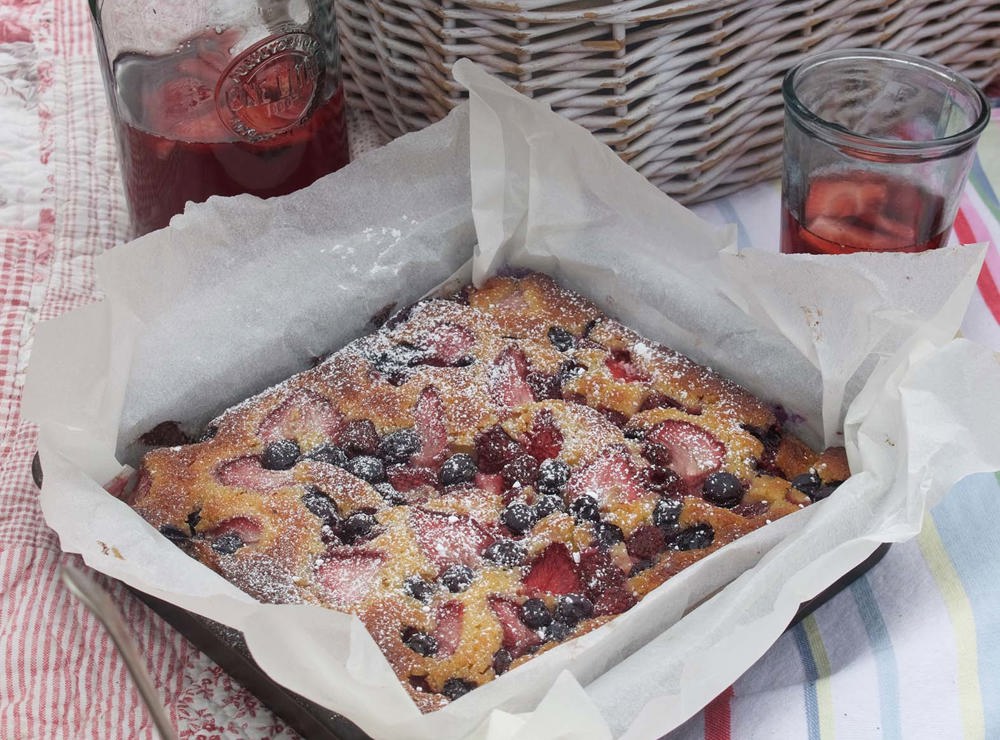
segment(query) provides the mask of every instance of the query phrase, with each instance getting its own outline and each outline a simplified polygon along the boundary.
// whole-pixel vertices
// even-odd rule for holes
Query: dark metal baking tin
[[[135,595],[247,689],[298,733],[309,740],[371,740],[362,730],[345,718],[285,688],[270,678],[253,660],[240,632],[151,596],[135,589],[130,589]],[[849,571],[814,598],[802,604],[789,626],[791,628],[877,564],[889,549],[890,543],[883,543],[865,560]],[[36,484],[41,485],[42,473],[37,453],[32,464],[32,474]]]

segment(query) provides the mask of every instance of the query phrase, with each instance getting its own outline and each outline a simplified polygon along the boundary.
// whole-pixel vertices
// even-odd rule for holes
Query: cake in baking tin
[[[146,456],[127,501],[167,538],[253,596],[265,602],[318,604],[359,616],[420,708],[427,712],[626,611],[672,575],[744,534],[828,495],[849,473],[842,448],[817,453],[783,430],[773,409],[743,389],[684,356],[638,335],[542,274],[497,278],[448,298],[422,301],[317,365],[221,414],[198,443],[154,450]]]

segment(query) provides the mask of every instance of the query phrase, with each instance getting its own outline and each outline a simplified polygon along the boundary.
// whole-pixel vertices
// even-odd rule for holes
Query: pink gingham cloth
[[[97,621],[58,584],[58,564],[79,559],[61,554],[56,536],[44,524],[30,470],[37,432],[20,416],[20,397],[34,330],[38,322],[95,300],[93,257],[123,241],[126,216],[105,100],[84,0],[0,0],[0,740],[30,738],[151,738],[155,732],[123,664]],[[775,737],[1000,737],[1000,648],[994,636],[1000,627],[1000,597],[991,586],[1000,549],[991,521],[1000,520],[1000,487],[992,476],[966,480],[931,516],[917,541],[896,546],[876,569],[786,635],[743,678],[674,734],[682,738]],[[181,738],[293,738],[296,733],[116,582],[98,577],[120,607]],[[964,330],[970,336],[1000,348],[1000,252],[1000,206],[990,183],[1000,183],[1000,121],[993,122],[956,231],[963,241],[993,240],[990,256]],[[702,208],[706,217],[739,222],[743,241],[773,241],[777,223],[764,227],[749,217],[774,203],[773,186],[765,186]],[[354,150],[379,144],[378,134],[354,120]]]

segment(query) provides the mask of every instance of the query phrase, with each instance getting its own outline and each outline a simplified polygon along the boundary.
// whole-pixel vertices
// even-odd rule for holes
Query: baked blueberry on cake
[[[253,596],[270,603],[313,603],[359,615],[421,710],[432,711],[547,649],[607,622],[685,567],[756,528],[827,496],[849,473],[842,448],[816,452],[782,430],[773,410],[751,394],[680,354],[643,338],[541,274],[497,278],[446,299],[422,301],[322,363],[221,414],[197,444],[153,450],[146,457],[128,502],[165,536]]]

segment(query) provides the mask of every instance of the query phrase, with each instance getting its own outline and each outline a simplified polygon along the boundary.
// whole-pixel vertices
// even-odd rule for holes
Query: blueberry
[[[346,465],[348,459],[346,453],[335,445],[324,444],[308,452],[305,457],[308,459],[342,468]]]
[[[741,482],[735,475],[724,471],[710,474],[703,483],[703,498],[710,503],[721,507],[730,508],[738,505],[743,495],[743,490]]]
[[[427,657],[435,655],[438,649],[438,644],[436,639],[431,635],[418,631],[414,631],[404,638],[405,645],[415,652],[423,656]]]
[[[534,506],[534,516],[536,520],[540,520],[557,511],[565,511],[565,504],[560,496],[554,495],[542,495],[537,500]]]
[[[562,385],[578,377],[586,372],[587,368],[583,365],[572,360],[567,360],[560,365],[559,372],[559,377]]]
[[[510,568],[518,566],[522,564],[526,556],[526,552],[524,548],[520,543],[507,539],[501,539],[490,545],[483,553],[483,557],[501,566]]]
[[[451,700],[454,700],[464,695],[473,689],[477,687],[477,684],[460,678],[449,678],[444,684],[441,693]]]
[[[374,517],[369,513],[358,511],[345,518],[340,524],[339,529],[339,533],[342,539],[349,544],[361,540],[367,539],[371,534],[377,523]]]
[[[419,451],[421,444],[419,436],[411,429],[401,429],[390,433],[383,438],[379,448],[379,453],[385,462],[403,464],[408,462],[411,457]]]
[[[292,468],[298,460],[301,454],[299,446],[293,439],[282,439],[268,444],[261,455],[260,462],[262,467],[269,470],[286,470]]]
[[[571,628],[567,625],[563,623],[554,621],[545,627],[544,632],[544,638],[548,641],[553,641],[560,642],[566,639],[571,634]]]
[[[188,526],[191,536],[196,535],[196,528],[201,519],[201,507],[189,513],[186,519],[186,523]]]
[[[608,548],[624,540],[624,535],[621,529],[615,525],[605,522],[598,521],[594,523],[595,538],[600,547]]]
[[[529,598],[520,606],[520,617],[522,622],[529,627],[533,629],[537,629],[549,625],[552,621],[552,616],[543,600],[536,598]]]
[[[813,502],[827,498],[832,494],[841,483],[842,482],[833,482],[822,485],[812,492],[806,492],[807,494]]]
[[[513,660],[512,654],[505,648],[500,648],[494,655],[492,665],[495,674],[499,676],[506,672],[510,667]]]
[[[211,546],[213,550],[224,555],[231,555],[246,544],[237,532],[229,532],[222,535],[212,542]]]
[[[634,562],[629,572],[629,577],[634,576],[649,568],[653,565],[653,561],[648,559],[641,559]]]
[[[578,521],[598,521],[600,518],[600,509],[597,501],[593,496],[585,495],[577,498],[569,505],[569,510]]]
[[[814,500],[814,494],[819,490],[822,485],[822,481],[819,475],[814,472],[800,474],[791,480],[791,485]]]
[[[336,504],[330,497],[315,486],[310,485],[303,496],[302,501],[306,508],[313,514],[323,520],[336,518],[338,511]]]
[[[570,476],[570,468],[568,464],[558,459],[552,458],[542,462],[539,467],[535,485],[540,492],[548,494],[561,494]]]
[[[551,326],[548,330],[547,334],[550,341],[557,350],[561,352],[565,352],[573,348],[575,342],[575,338],[572,333],[561,327],[557,326]]]
[[[679,531],[668,545],[668,549],[682,551],[705,548],[711,545],[714,539],[714,531],[710,524],[702,523]]]
[[[535,521],[534,512],[532,508],[526,504],[521,502],[513,502],[504,509],[500,516],[500,521],[510,530],[516,534],[520,534],[530,529],[533,525]]]
[[[587,597],[580,594],[571,593],[560,597],[557,601],[554,612],[554,619],[569,626],[573,626],[583,619],[588,618],[593,614],[593,604]]]
[[[384,465],[380,459],[370,456],[358,456],[348,461],[345,467],[346,470],[356,476],[372,484],[379,483],[386,481],[386,473]]]
[[[188,535],[178,528],[171,525],[164,525],[159,528],[160,533],[169,540],[175,544],[181,544],[187,542],[188,538]]]
[[[474,480],[477,472],[477,468],[474,459],[470,455],[463,453],[458,453],[449,457],[443,464],[438,474],[439,481],[445,486],[466,483]]]
[[[408,502],[405,496],[397,490],[388,482],[375,483],[374,488],[382,497],[388,505],[393,507],[407,504]]]
[[[214,438],[218,432],[218,427],[210,424],[211,425],[206,426],[202,433],[194,440],[197,442],[205,442]]]
[[[661,498],[655,503],[652,515],[652,520],[653,524],[659,527],[669,527],[677,523],[680,514],[683,507],[682,503],[679,499],[665,498]]]
[[[403,591],[408,595],[424,603],[428,603],[436,590],[436,586],[432,583],[425,580],[419,576],[411,576],[404,581],[403,586]]]
[[[458,593],[466,590],[472,582],[474,575],[473,570],[467,566],[459,564],[448,566],[439,576],[439,580],[451,593]]]

